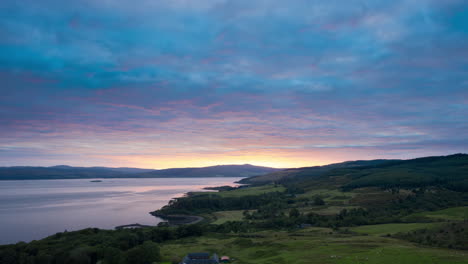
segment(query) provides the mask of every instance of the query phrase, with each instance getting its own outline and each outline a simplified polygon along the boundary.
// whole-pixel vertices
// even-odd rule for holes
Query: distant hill
[[[197,168],[179,168],[158,170],[131,168],[118,168],[96,167],[74,167],[63,165],[48,167],[29,167],[25,166],[17,167],[0,167],[0,180],[23,180],[46,179],[64,179],[97,178],[163,178],[186,177],[247,177],[269,173],[279,170],[277,169],[246,164],[244,165],[225,165]]]
[[[353,161],[321,166],[292,169],[285,170],[257,176],[241,180],[241,183],[260,185],[275,182],[286,184],[295,184],[300,186],[319,185],[332,185],[347,190],[364,187],[395,188],[404,188],[427,187],[432,186],[445,188],[458,191],[468,191],[468,154],[453,154],[455,155],[428,157],[406,160],[385,160]]]
[[[347,176],[349,182],[343,186],[346,189],[353,189],[363,187],[376,187],[387,188],[400,187],[407,188],[433,186],[437,186],[459,191],[468,191],[468,154],[456,154],[447,156],[431,157],[420,158],[382,164],[377,166],[358,168],[350,172]]]
[[[379,159],[377,160],[371,160],[367,161],[363,160],[353,161],[349,161],[327,165],[322,166],[318,166],[297,168],[287,169],[273,172],[268,174],[260,175],[244,179],[239,182],[249,184],[259,184],[270,183],[295,178],[295,179],[303,177],[307,178],[320,176],[335,169],[354,168],[368,166],[373,166],[388,163],[400,161],[401,160],[391,160]]]
[[[257,175],[261,175],[280,170],[274,168],[255,166],[247,164],[242,165],[223,165],[206,167],[198,168],[179,168],[159,170],[152,171],[139,174],[144,177],[249,177]]]

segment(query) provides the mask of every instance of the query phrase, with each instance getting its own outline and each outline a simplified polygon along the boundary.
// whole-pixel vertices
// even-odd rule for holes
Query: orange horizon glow
[[[240,165],[247,164],[281,169],[292,168],[319,166],[358,159],[349,158],[350,154],[345,152],[339,153],[327,153],[330,155],[322,155],[320,151],[314,152],[309,151],[305,152],[298,151],[284,152],[277,151],[274,156],[271,152],[244,153],[216,154],[208,154],[202,155],[195,153],[172,155],[165,156],[139,155],[107,156],[94,156],[98,159],[102,159],[107,160],[116,167],[130,167],[156,169],[199,167],[204,167],[222,165]],[[374,157],[371,155],[359,155],[359,159],[375,159],[381,157]]]
[[[172,148],[166,144],[157,149],[150,146],[141,141],[131,142],[127,141],[120,144],[113,144],[101,141],[86,146],[77,144],[71,144],[56,151],[58,157],[63,155],[64,159],[39,159],[35,162],[30,162],[23,164],[14,164],[14,166],[46,166],[65,165],[83,167],[125,167],[155,169],[207,167],[221,165],[237,165],[248,164],[281,169],[319,166],[348,161],[382,159],[407,159],[420,157],[452,154],[456,152],[443,153],[439,152],[425,152],[424,150],[412,152],[389,151],[383,152],[376,148],[349,147],[345,148],[319,147],[313,149],[289,148],[285,145],[274,146],[277,142],[273,141],[265,142],[273,147],[263,148],[247,144],[251,148],[237,149],[233,147],[228,148],[223,145],[216,145],[209,148],[202,148],[195,145],[187,147],[182,144]],[[68,153],[73,153],[84,158],[71,160],[67,158]]]
[[[145,154],[147,155],[95,155],[91,158],[98,160],[104,160],[109,162],[105,163],[116,167],[129,167],[159,169],[176,168],[199,167],[204,167],[220,165],[237,165],[248,164],[276,168],[292,168],[316,166],[329,164],[349,160],[345,152],[341,153],[334,153],[327,150],[318,151],[302,150],[290,150],[270,149],[268,150],[235,151],[216,153],[199,153],[195,152],[181,153],[174,153],[163,155]]]

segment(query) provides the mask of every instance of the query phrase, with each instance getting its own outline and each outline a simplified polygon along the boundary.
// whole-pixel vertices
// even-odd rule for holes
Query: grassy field
[[[267,264],[292,263],[303,264],[307,263],[358,264],[364,263],[369,264],[416,264],[420,263],[455,264],[468,263],[468,252],[454,250],[425,247],[401,240],[385,236],[418,229],[435,227],[442,223],[399,223],[363,226],[348,228],[353,234],[340,233],[328,228],[313,227],[291,232],[284,231],[278,232],[259,232],[242,236],[230,235],[220,236],[210,235],[200,238],[183,240],[163,245],[161,251],[166,260],[181,258],[189,252],[206,251],[226,255],[237,260],[232,263],[252,263]],[[331,215],[339,213],[343,209],[350,209],[358,206],[352,206],[353,199],[362,200],[378,200],[391,195],[376,189],[369,198],[359,192],[343,192],[339,190],[317,189],[298,195],[298,198],[313,198],[319,195],[327,204],[323,206],[307,206],[299,208],[302,213],[313,212],[320,214]],[[438,211],[421,213],[425,216],[448,220],[463,220],[466,214],[467,207],[458,207]],[[246,188],[220,194],[226,197],[236,197],[285,190],[271,185]],[[216,219],[213,223],[220,224],[230,221],[240,221],[243,217],[242,210],[235,211],[220,211],[213,214]]]
[[[303,210],[299,210],[303,213],[307,213],[312,212],[321,215],[334,215],[339,213],[344,209],[351,210],[349,209],[355,208],[359,208],[356,206],[322,206],[318,207],[316,206],[312,206],[314,207],[304,208]]]
[[[297,232],[261,232],[248,234],[249,237],[239,237],[235,235],[226,235],[222,236],[208,235],[201,238],[186,239],[162,245],[161,252],[166,260],[179,259],[189,252],[215,252],[220,255],[227,255],[235,259],[234,263],[278,264],[282,263],[295,264],[333,263],[338,264],[356,264],[360,263],[379,264],[416,264],[420,263],[455,264],[468,263],[468,252],[461,251],[419,247],[413,244],[399,240],[375,236],[356,236],[334,233],[328,228],[308,228]]]
[[[274,185],[266,185],[264,186],[255,187],[241,188],[236,190],[216,193],[224,197],[236,197],[252,195],[258,195],[271,192],[282,192],[286,190],[283,186],[279,186],[275,187]]]
[[[375,235],[380,236],[388,234],[393,234],[401,232],[408,232],[413,230],[427,228],[431,228],[435,227],[441,223],[395,223],[393,224],[387,224],[371,225],[354,227],[350,228],[351,231],[363,234]]]
[[[310,190],[303,194],[300,194],[299,197],[312,198],[318,196],[327,201],[338,200],[342,200],[346,201],[350,199],[356,195],[356,193],[352,192],[343,192],[337,189],[316,189],[314,190]]]
[[[466,206],[464,207],[458,207],[450,208],[442,210],[429,212],[423,212],[410,215],[409,217],[420,216],[427,217],[439,220],[464,221],[462,220],[468,219],[468,207]]]
[[[358,194],[353,192],[343,192],[337,189],[316,189],[314,190],[310,190],[302,194],[297,195],[298,199],[306,198],[312,201],[317,196],[321,198],[325,201],[325,205],[321,206],[317,206],[309,203],[308,205],[302,205],[299,209],[302,213],[306,214],[311,212],[322,215],[332,215],[340,213],[341,210],[346,209],[358,208],[360,206],[353,206],[349,205],[349,201]]]
[[[334,231],[328,228],[313,227],[294,231],[274,231],[250,233],[241,235],[228,234],[222,235],[209,234],[198,238],[191,238],[165,243],[160,247],[165,261],[180,259],[190,252],[215,252],[219,255],[227,255],[234,259],[233,263],[282,264],[312,264],[316,263],[331,264],[419,264],[455,264],[468,263],[468,252],[446,249],[426,247],[385,235],[426,228],[430,229],[444,223],[436,222],[430,223],[398,223],[353,227],[349,228],[350,232]],[[403,192],[395,194],[375,188],[363,188],[350,192],[343,192],[338,189],[327,189],[320,186],[320,189],[310,190],[303,194],[297,195],[297,199],[310,198],[297,205],[301,213],[313,212],[324,215],[331,215],[339,213],[343,209],[357,208],[361,204],[378,204],[399,196],[404,197],[409,194]],[[420,213],[416,215],[445,220],[463,220],[468,214],[468,207],[458,207],[437,211]],[[270,192],[283,192],[285,188],[272,185],[244,188],[232,191],[217,193],[224,197],[239,197],[249,195],[257,195]],[[219,211],[211,214],[214,224],[222,224],[228,221],[241,221],[243,217],[243,209],[233,211]],[[317,196],[321,197],[326,203],[322,206],[317,206],[309,203]]]
[[[213,222],[213,224],[222,224],[228,221],[241,221],[243,218],[243,210],[235,210],[233,211],[219,211],[214,213],[215,218],[216,216],[216,221]]]
[[[260,195],[265,193],[274,192],[282,192],[286,190],[283,186],[265,185],[264,186],[252,187],[236,189],[237,190],[226,191],[214,192],[210,191],[196,192],[192,192],[189,194],[194,195],[204,195],[208,193],[219,195],[223,197],[237,197],[253,195]]]

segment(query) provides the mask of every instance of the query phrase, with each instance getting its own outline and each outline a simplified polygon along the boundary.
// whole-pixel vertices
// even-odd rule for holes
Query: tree
[[[126,261],[127,263],[138,264],[150,264],[154,262],[158,261],[161,259],[160,252],[159,248],[157,244],[151,241],[147,241],[140,245],[135,247],[131,249],[126,252]]]
[[[300,213],[298,209],[296,208],[292,208],[289,212],[289,217],[294,218],[296,218],[300,216]]]
[[[16,253],[14,249],[13,248],[9,248],[6,250],[4,250],[0,252],[0,263],[5,264],[15,264],[16,262]]]
[[[244,210],[243,213],[243,217],[246,219],[251,219],[251,216],[248,210]]]
[[[122,255],[120,250],[116,248],[112,247],[106,247],[101,250],[102,258],[102,263],[105,264],[114,264],[121,263],[121,255]]]
[[[317,205],[325,205],[325,203],[323,199],[317,196],[314,198],[314,204]]]
[[[34,257],[34,263],[39,264],[48,264],[52,263],[52,256],[42,253],[41,253]],[[2,263],[4,263],[3,261]]]
[[[92,258],[91,256],[96,254],[92,248],[86,247],[78,247],[80,248],[73,249],[69,254],[68,258],[67,263],[74,264],[89,264],[95,262],[93,259],[95,259],[95,255],[92,260]]]

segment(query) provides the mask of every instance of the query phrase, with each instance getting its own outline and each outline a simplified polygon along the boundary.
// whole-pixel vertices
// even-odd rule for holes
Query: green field
[[[194,192],[189,193],[194,196],[199,195],[204,195],[212,193],[213,194],[218,195],[222,197],[237,197],[253,195],[260,195],[265,193],[276,192],[284,192],[285,188],[282,186],[275,186],[271,184],[272,185],[267,185],[255,187],[241,188],[233,190],[228,191],[210,192],[206,191]]]
[[[278,264],[282,263],[293,264],[312,264],[317,263],[356,264],[360,263],[379,264],[426,264],[430,263],[445,264],[455,264],[468,263],[468,252],[462,251],[420,247],[404,241],[374,236],[359,236],[345,235],[338,233],[332,233],[330,229],[324,228],[308,228],[297,232],[260,232],[248,234],[241,237],[234,235],[208,235],[201,238],[193,238],[176,241],[162,245],[161,252],[166,260],[179,259],[189,252],[215,252],[219,255],[227,255],[235,259],[234,263]]]
[[[324,205],[326,206],[313,206],[306,208],[301,209],[300,211],[303,213],[307,213],[312,212],[321,215],[334,215],[340,213],[343,209],[347,209],[348,210],[354,208],[359,208],[356,206],[330,206]]]
[[[228,221],[241,221],[243,218],[243,210],[235,210],[233,211],[220,211],[216,212],[213,214],[216,218],[216,221],[213,222],[213,224],[222,224]]]
[[[464,206],[466,207],[457,207],[441,210],[429,212],[424,212],[413,214],[407,217],[413,217],[418,216],[432,218],[438,220],[462,221],[468,219],[468,206]]]
[[[282,192],[286,190],[283,186],[265,185],[263,186],[256,187],[242,188],[231,191],[224,191],[217,193],[219,195],[223,197],[236,197],[252,195],[260,195],[265,193],[274,192]]]
[[[354,227],[350,228],[351,231],[363,234],[375,235],[379,236],[389,234],[393,234],[401,232],[407,232],[418,229],[428,228],[432,228],[441,224],[439,223],[396,223],[392,224],[388,224],[370,225]]]
[[[317,196],[318,196],[325,200],[326,201],[347,201],[352,198],[357,194],[353,192],[343,192],[337,189],[316,189],[314,190],[310,190],[303,194],[300,194],[299,197],[309,198],[313,198]]]

